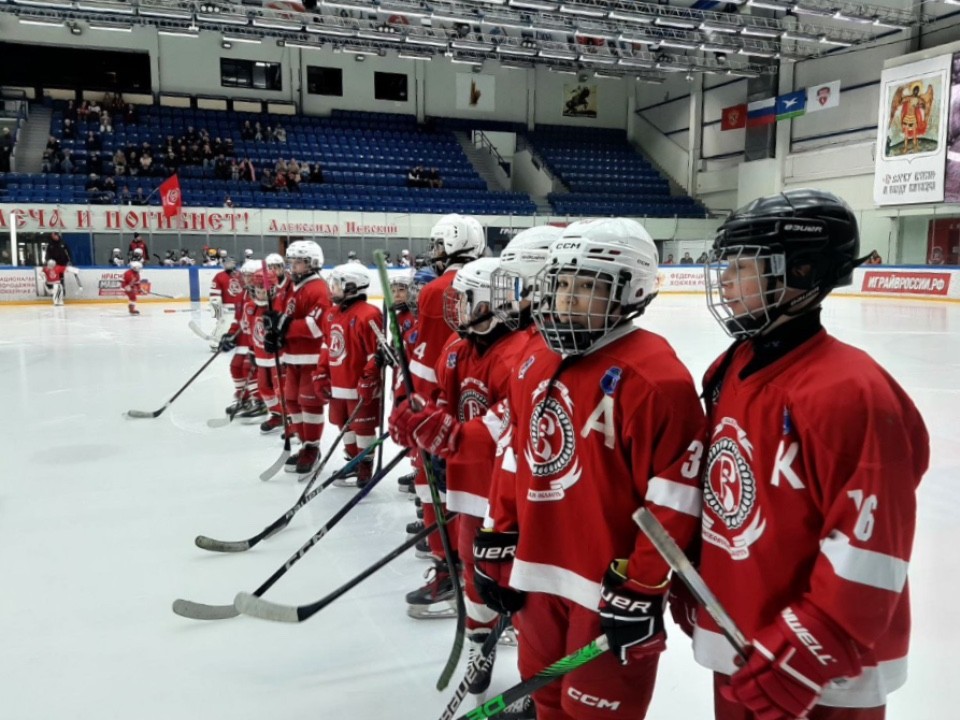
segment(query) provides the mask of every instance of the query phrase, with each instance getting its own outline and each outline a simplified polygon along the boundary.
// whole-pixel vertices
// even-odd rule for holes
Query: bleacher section
[[[260,173],[281,158],[322,164],[324,183],[301,183],[299,192],[263,192],[257,182],[214,179],[214,169],[193,165],[179,167],[183,201],[186,206],[220,207],[229,193],[235,207],[338,210],[409,213],[440,213],[459,212],[482,215],[534,214],[536,208],[528,196],[521,193],[487,191],[485,182],[475,171],[451,131],[421,128],[412,116],[379,113],[334,111],[330,118],[261,114],[152,106],[141,108],[138,123],[125,125],[120,117],[114,117],[114,132],[102,134],[103,176],[113,174],[111,158],[116,149],[149,142],[158,153],[166,136],[180,137],[192,126],[197,132],[205,128],[212,138],[233,139],[236,159],[250,158]],[[75,140],[62,139],[64,103],[55,103],[52,130],[64,149],[71,148],[76,168],[73,174],[0,175],[0,202],[87,203],[86,132],[99,130],[99,124],[78,122]],[[241,127],[246,120],[266,126],[282,124],[288,137],[285,143],[241,140]],[[406,179],[411,166],[437,167],[444,183],[442,188],[407,188]],[[134,196],[140,187],[147,195],[163,181],[163,173],[151,177],[125,176],[116,178],[118,191],[125,184]],[[155,193],[149,204],[160,204]]]
[[[628,144],[624,131],[556,126],[539,126],[529,136],[530,142],[554,174],[566,185],[570,193],[549,193],[548,199],[557,215],[602,216],[706,217],[708,213],[704,207],[688,196],[671,196],[667,180]]]

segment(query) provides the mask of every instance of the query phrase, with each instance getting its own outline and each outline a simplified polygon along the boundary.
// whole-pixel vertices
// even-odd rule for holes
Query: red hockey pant
[[[303,443],[319,443],[324,423],[324,402],[316,394],[312,380],[312,374],[315,369],[315,365],[304,365],[286,364],[284,368],[285,377],[284,394],[293,429]]]
[[[279,379],[275,366],[257,366],[256,382],[259,395],[267,407],[272,412],[279,412],[279,402],[277,390],[280,386]]]
[[[414,481],[414,486],[417,496],[421,498],[424,514],[424,522],[427,527],[436,522],[436,514],[433,507],[425,473],[422,467],[420,452],[414,452],[413,466],[416,474]],[[438,558],[445,558],[440,535],[440,531],[429,534],[428,539],[428,544],[433,555]],[[447,524],[448,531],[453,551],[457,554],[458,544],[460,516],[459,515]],[[445,512],[446,510],[443,493],[441,493],[442,504]]]
[[[538,720],[597,720],[605,718],[643,719],[651,699],[656,678],[659,656],[632,661],[627,665],[621,665],[616,657],[608,652],[533,694]],[[598,614],[564,598],[542,593],[528,593],[523,609],[513,617],[521,638],[518,649],[520,676],[526,680],[561,658],[581,648],[602,634]]]
[[[370,446],[375,442],[380,421],[379,403],[362,406],[344,436],[344,445],[350,457],[354,457],[361,451]],[[329,403],[329,418],[330,422],[342,429],[358,404],[358,400],[338,399],[332,399]]]
[[[819,705],[813,708],[807,715],[807,720],[885,720],[885,706],[866,708],[850,708],[830,707]],[[721,689],[729,684],[729,676],[718,673],[714,673],[714,704],[716,720],[755,720],[755,715],[739,704],[726,700],[721,694]]]
[[[252,372],[251,357],[249,353],[235,353],[231,360],[230,367],[230,373],[235,389],[235,395],[237,398],[242,397],[246,389],[246,397],[255,396],[257,388],[256,378]]]

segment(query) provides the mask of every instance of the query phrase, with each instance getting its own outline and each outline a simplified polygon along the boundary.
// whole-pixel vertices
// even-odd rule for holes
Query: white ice
[[[191,621],[171,613],[174,598],[228,605],[239,590],[253,591],[355,492],[331,487],[302,511],[285,531],[245,553],[219,556],[194,547],[196,534],[239,540],[257,532],[294,503],[300,489],[288,474],[263,483],[257,477],[280,453],[280,440],[259,435],[256,425],[209,429],[207,419],[221,416],[232,395],[226,359],[219,359],[157,420],[123,419],[126,409],[157,410],[211,354],[186,325],[193,316],[210,329],[209,315],[144,304],[141,318],[127,317],[124,305],[0,308],[0,458],[0,718],[15,720],[164,720],[367,719],[427,720],[438,717],[450,694],[433,688],[453,639],[453,621],[416,621],[406,617],[403,594],[419,585],[427,563],[407,554],[302,625],[285,625],[244,617],[218,621]],[[889,719],[930,720],[956,716],[952,701],[958,642],[958,504],[960,353],[960,304],[839,298],[828,300],[823,320],[837,337],[867,349],[906,387],[922,410],[932,437],[932,465],[921,487],[918,532],[911,572],[914,618],[910,681],[891,698]],[[414,510],[390,477],[265,595],[293,605],[319,599],[403,541]],[[643,323],[669,338],[696,378],[728,342],[696,296],[661,296]],[[659,720],[711,718],[710,674],[694,665],[685,636],[673,630],[648,718]],[[501,649],[491,695],[516,682],[515,653]]]

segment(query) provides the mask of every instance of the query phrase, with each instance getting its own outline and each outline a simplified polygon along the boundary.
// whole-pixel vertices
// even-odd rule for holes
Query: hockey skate
[[[404,475],[398,478],[398,491],[403,494],[414,492],[413,487],[414,483],[415,473],[409,473],[411,474]]]
[[[269,434],[283,427],[283,420],[281,414],[271,413],[267,420],[260,424],[260,430],[261,434]]]
[[[414,522],[408,523],[406,527],[406,533],[411,536],[417,534],[422,531],[426,527],[422,519]]]
[[[366,459],[357,465],[356,488],[361,489],[367,485],[372,480],[373,474],[373,459]]]
[[[445,562],[436,559],[433,566],[427,570],[424,576],[427,581],[424,586],[407,594],[406,599],[408,604],[407,613],[413,619],[444,619],[457,617],[456,602],[453,580],[448,572]]]
[[[503,631],[498,639],[498,645],[509,647],[516,647],[518,644],[518,636],[515,626],[510,625]]]
[[[501,720],[536,720],[536,712],[535,705],[531,697],[528,695],[508,706],[496,716]]]
[[[415,557],[418,559],[432,559],[434,556],[425,537],[416,543],[415,548]]]
[[[239,413],[239,417],[245,419],[255,419],[263,416],[268,413],[265,403],[260,398],[256,398],[251,402],[249,403],[249,407],[243,410]]]
[[[492,675],[493,667],[496,657],[496,646],[494,646],[487,658],[480,663],[476,673],[467,684],[468,692],[473,695],[484,695],[489,687]],[[472,665],[481,654],[481,649],[484,641],[490,633],[490,629],[479,629],[467,633],[469,652],[468,664]]]
[[[298,459],[295,468],[295,472],[299,475],[304,476],[310,474],[317,463],[319,456],[319,445],[312,443],[305,443],[298,453]]]
[[[299,462],[299,451],[291,454],[287,459],[284,464],[284,471],[288,473],[297,473],[297,466]]]
[[[358,465],[354,465],[351,469],[345,472],[341,469],[334,474],[340,475],[333,483],[334,487],[347,488],[354,488],[358,487]]]

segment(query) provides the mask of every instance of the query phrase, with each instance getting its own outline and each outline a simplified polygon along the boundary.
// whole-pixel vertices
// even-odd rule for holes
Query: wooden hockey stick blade
[[[246,592],[241,591],[235,596],[233,608],[235,612],[277,622],[298,623],[302,620],[298,614],[298,608],[269,601]]]
[[[216,620],[227,619],[239,616],[239,613],[233,605],[209,605],[181,599],[176,599],[172,606],[173,612],[185,618],[200,620]]]
[[[715,621],[735,650],[743,657],[748,646],[746,638],[712,592],[684,553],[656,517],[645,508],[641,507],[633,515],[634,520],[651,542],[655,548],[687,586],[693,595]]]

